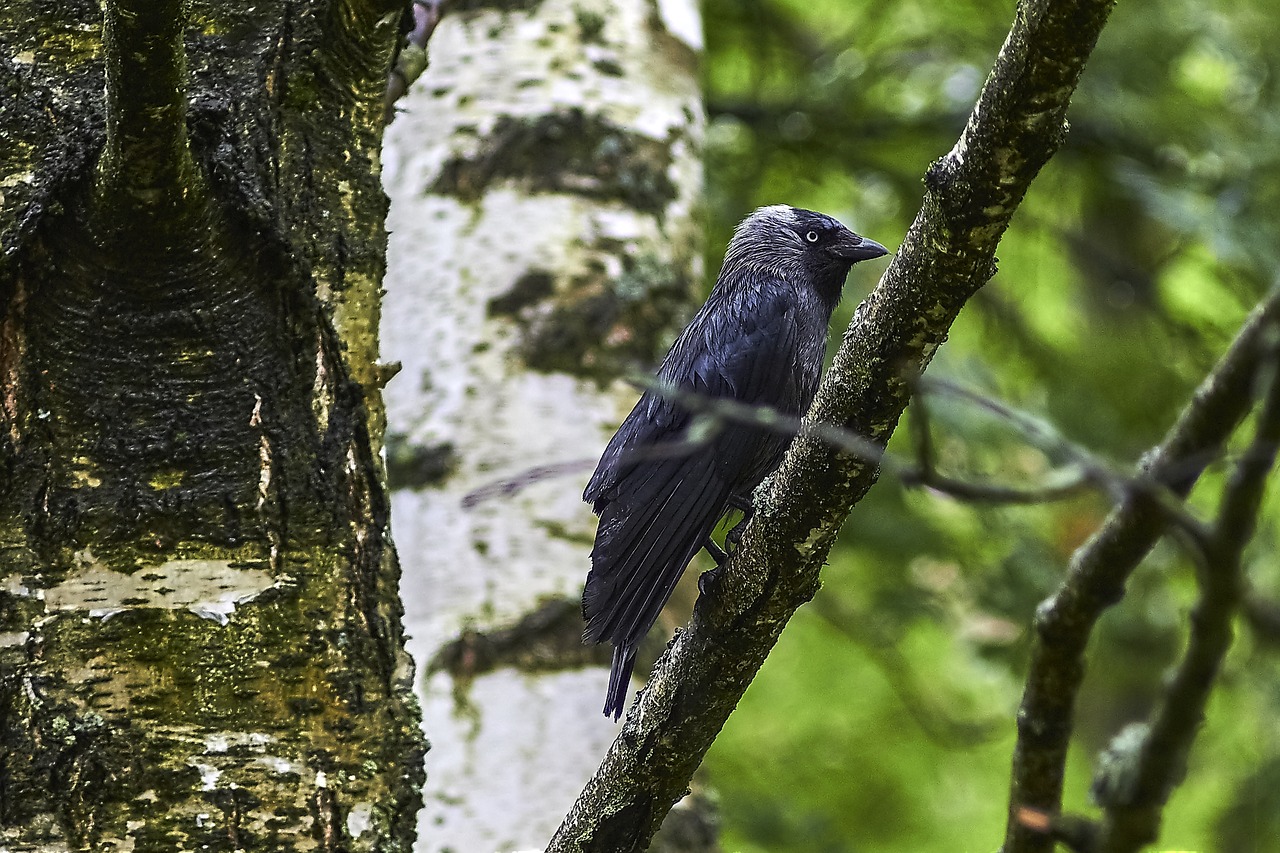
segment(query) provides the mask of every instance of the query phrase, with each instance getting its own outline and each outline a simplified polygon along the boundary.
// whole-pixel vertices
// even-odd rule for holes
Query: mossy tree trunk
[[[402,361],[405,369],[388,387],[388,457],[398,538],[405,561],[405,603],[414,654],[424,668],[424,714],[433,743],[421,835],[423,852],[542,849],[617,731],[602,714],[609,649],[582,647],[580,601],[595,524],[580,496],[590,468],[527,483],[523,490],[464,507],[465,495],[536,466],[594,460],[638,394],[621,374],[654,365],[696,304],[699,287],[701,103],[696,71],[701,30],[693,0],[545,0],[450,3],[430,42],[430,66],[404,102],[387,138],[387,185],[393,199],[385,333],[388,357]]]
[[[385,247],[385,202],[378,181],[383,89],[402,20],[399,4],[377,0],[241,3],[158,0],[69,0],[55,4],[14,0],[0,9],[0,373],[0,839],[4,849],[408,850],[420,793],[422,749],[400,624],[397,561],[386,534],[388,510],[378,458],[382,420],[375,330]]]

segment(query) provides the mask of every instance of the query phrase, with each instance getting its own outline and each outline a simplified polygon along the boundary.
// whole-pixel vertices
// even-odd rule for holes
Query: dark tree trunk
[[[0,104],[0,363],[4,400],[0,426],[0,830],[9,849],[45,849],[50,844],[101,849],[409,849],[424,751],[410,694],[412,667],[402,649],[397,561],[387,536],[387,506],[378,459],[382,425],[375,329],[385,243],[378,160],[385,76],[399,32],[400,7],[376,2],[219,4],[134,0],[10,3],[0,14]]]

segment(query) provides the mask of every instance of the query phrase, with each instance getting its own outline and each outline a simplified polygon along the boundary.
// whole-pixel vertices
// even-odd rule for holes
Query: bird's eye
[[[815,243],[819,240],[819,236],[818,232],[814,230],[811,230],[806,233],[805,238],[809,243]]]

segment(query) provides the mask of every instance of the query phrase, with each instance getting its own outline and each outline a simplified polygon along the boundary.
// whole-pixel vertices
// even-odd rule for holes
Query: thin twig
[[[928,488],[965,502],[1004,504],[1042,504],[1070,498],[1085,490],[1109,482],[1096,476],[1085,466],[1074,464],[1068,469],[1061,469],[1048,475],[1051,481],[1039,487],[1013,487],[958,480],[938,472],[935,446],[932,436],[929,390],[957,387],[948,383],[926,384],[922,378],[916,381],[910,407],[911,417],[908,423],[917,462],[916,471],[904,465],[895,472],[904,486]],[[1011,408],[997,405],[997,415],[1005,418],[1005,412],[1014,413]],[[1007,417],[1016,428],[1021,427],[1024,418]],[[985,399],[974,393],[972,399]],[[1044,453],[1045,447],[1037,446]]]
[[[745,403],[686,390],[649,376],[635,379],[636,383],[695,413],[697,418],[684,439],[629,449],[623,456],[626,464],[683,457],[702,448],[718,434],[721,424],[729,422],[753,425],[791,438],[801,432],[883,470],[906,487],[923,487],[964,502],[1010,505],[1033,505],[1068,499],[1094,487],[1118,499],[1139,492],[1152,498],[1169,519],[1186,534],[1182,539],[1193,554],[1202,549],[1204,527],[1183,508],[1179,500],[1164,485],[1141,475],[1127,476],[1080,445],[1068,441],[1048,424],[998,401],[949,382],[919,383],[911,402],[918,418],[912,421],[917,459],[913,464],[848,429],[828,424],[807,422],[768,406]],[[945,392],[973,402],[1006,421],[1047,456],[1069,458],[1070,466],[1049,472],[1043,485],[1015,486],[961,480],[939,473],[927,422],[926,392]],[[595,462],[582,459],[530,468],[467,493],[461,501],[467,509],[491,498],[509,497],[542,480],[591,469]]]
[[[513,476],[495,481],[471,490],[462,497],[461,503],[464,508],[471,509],[486,501],[497,498],[510,498],[531,485],[551,479],[590,470],[596,463],[592,459],[578,459],[559,463],[530,467]]]
[[[722,423],[731,422],[753,425],[791,438],[802,432],[871,464],[877,464],[907,487],[923,487],[962,501],[997,504],[1038,504],[1067,499],[1093,487],[1120,493],[1140,486],[1125,480],[1116,470],[1091,461],[1095,458],[1082,448],[1055,440],[1052,447],[1074,458],[1090,460],[1091,467],[1079,464],[1049,472],[1043,485],[1026,487],[962,481],[937,472],[931,446],[918,447],[916,464],[888,452],[850,430],[828,424],[810,423],[767,406],[746,403],[684,390],[651,378],[636,381],[698,415],[685,438],[631,449],[623,455],[624,464],[678,458],[695,452],[715,438]],[[540,481],[592,469],[595,460],[581,459],[532,467],[475,489],[463,496],[462,505],[468,509],[493,498],[510,497]],[[965,397],[986,402],[988,408],[1000,416],[1007,412],[1014,428],[1035,420],[1023,415],[1015,415],[1015,410],[967,391]],[[924,393],[912,397],[915,411],[924,412]],[[955,386],[939,384],[939,388],[955,390]],[[1042,431],[1032,431],[1028,438],[1036,438]]]
[[[385,98],[385,122],[389,125],[395,117],[397,102],[406,95],[410,87],[426,69],[428,64],[428,42],[444,14],[446,0],[414,0],[412,5],[413,27],[405,38],[389,76]]]

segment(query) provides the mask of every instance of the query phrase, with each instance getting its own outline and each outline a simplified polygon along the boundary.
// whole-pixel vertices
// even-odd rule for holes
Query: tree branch
[[[395,116],[395,105],[408,91],[413,82],[424,72],[428,64],[428,42],[443,16],[446,0],[414,0],[412,5],[413,25],[404,40],[388,78],[384,104],[384,122],[389,125]]]
[[[963,305],[994,272],[994,250],[1035,175],[1061,144],[1069,100],[1111,8],[1112,0],[1029,0],[1023,3],[965,130],[954,149],[929,169],[925,202],[884,279],[858,310],[810,413],[812,421],[845,426],[883,448],[908,403],[912,378],[925,368]],[[779,471],[757,492],[756,513],[736,553],[696,605],[690,627],[668,649],[641,698],[631,710],[619,736],[550,843],[547,851],[641,851],[671,805],[683,795],[690,777],[797,607],[816,593],[820,569],[846,515],[876,480],[876,466],[803,434],[792,445]]]
[[[1223,497],[1209,543],[1206,567],[1197,573],[1201,594],[1192,612],[1189,644],[1150,726],[1143,730],[1132,766],[1121,767],[1119,784],[1114,776],[1103,777],[1094,789],[1106,811],[1100,848],[1103,853],[1130,853],[1157,839],[1165,802],[1184,777],[1187,756],[1199,728],[1217,675],[1233,638],[1232,624],[1239,609],[1243,590],[1242,553],[1254,532],[1267,478],[1273,469],[1280,440],[1280,376],[1276,371],[1278,351],[1274,341],[1278,330],[1273,330],[1270,358],[1270,384],[1252,444],[1237,465]]]
[[[1026,686],[1018,716],[1019,733],[1014,753],[1009,818],[1003,853],[1046,853],[1052,849],[1053,839],[1018,819],[1025,808],[1055,815],[1060,810],[1063,776],[1073,721],[1074,701],[1085,672],[1084,654],[1093,626],[1106,608],[1119,601],[1132,571],[1166,530],[1167,514],[1150,493],[1134,492],[1125,497],[1095,534],[1074,555],[1062,586],[1036,611],[1036,633]],[[1140,465],[1148,480],[1163,483],[1175,494],[1184,498],[1210,461],[1220,453],[1222,445],[1247,414],[1253,403],[1252,387],[1262,353],[1261,344],[1280,322],[1280,292],[1277,288],[1254,311],[1227,352],[1199,388],[1162,443]]]
[[[1159,480],[1140,470],[1133,475],[1122,474],[1087,449],[1067,439],[1048,423],[1021,412],[999,401],[946,381],[921,380],[921,387],[945,391],[980,406],[1014,426],[1038,449],[1051,457],[1067,457],[1079,469],[1082,485],[1096,485],[1106,490],[1117,502],[1135,492],[1146,496],[1167,519],[1176,525],[1175,531],[1190,541],[1190,554],[1200,560],[1208,533],[1202,524],[1182,506],[1179,494],[1175,493]],[[1049,500],[1064,496],[1055,492],[1055,485],[1051,484],[1039,490]],[[1035,490],[1026,492],[1028,499],[1019,502],[1031,503]],[[971,492],[989,487],[975,485]],[[999,494],[998,489],[990,499],[994,503]],[[956,497],[964,497],[964,492],[956,492]]]

